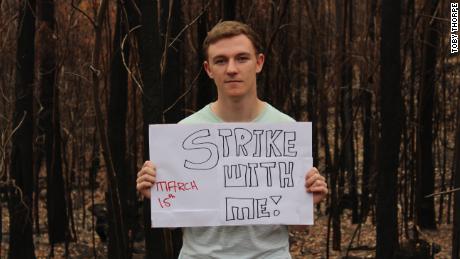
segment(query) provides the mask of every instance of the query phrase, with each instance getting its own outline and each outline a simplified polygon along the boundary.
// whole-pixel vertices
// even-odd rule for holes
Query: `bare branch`
[[[139,28],[143,26],[142,25],[138,25],[138,26],[133,27],[124,37],[121,44],[121,53],[123,64],[129,75],[133,80],[136,84],[140,90],[143,95],[143,87],[141,84],[141,83],[134,75],[127,64],[124,53],[124,48],[126,40],[130,34],[130,33]]]
[[[0,157],[3,165],[6,155],[6,146],[10,141],[10,140],[17,130],[19,129],[23,122],[27,114],[25,111],[19,123],[18,124],[12,131],[6,139],[4,143],[0,143],[2,144],[0,151],[1,153]],[[5,172],[2,173],[0,170],[0,179],[4,178],[3,177],[3,173],[7,173]],[[9,174],[7,174],[7,182],[9,179]],[[2,141],[3,139],[3,134],[2,136]]]
[[[94,27],[96,27],[95,21],[87,14],[77,6],[74,4],[74,0],[72,0],[71,3],[72,8],[73,8],[85,16],[90,22],[93,26]]]
[[[70,72],[64,72],[64,74],[68,74],[78,77],[82,79],[88,83],[92,83],[91,82],[89,79],[82,75],[76,73]]]
[[[172,104],[167,108],[163,111],[162,116],[163,123],[165,123],[165,114],[170,110],[183,98],[193,89],[196,84],[196,82],[198,79],[203,70],[203,67],[201,66],[200,70],[195,77],[187,90],[180,96],[175,100],[173,104]]]
[[[185,26],[171,42],[168,46],[168,48],[172,46],[175,42],[182,34],[185,30],[186,30],[198,20],[206,11],[210,5],[211,3],[211,1],[207,1],[209,2],[203,8],[200,14],[197,15],[194,20]]]
[[[424,198],[427,198],[440,195],[451,193],[458,191],[460,191],[460,188],[453,188],[455,189],[451,189],[446,191],[435,193],[434,193],[424,196]]]

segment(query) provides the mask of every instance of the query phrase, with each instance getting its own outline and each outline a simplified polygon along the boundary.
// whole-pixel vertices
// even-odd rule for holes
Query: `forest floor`
[[[359,224],[351,224],[351,216],[347,209],[341,219],[342,222],[341,227],[342,234],[341,251],[336,251],[332,250],[332,235],[329,252],[329,258],[342,258],[346,256],[348,250],[348,256],[355,256],[349,258],[374,258],[376,239],[375,228],[371,221],[372,217],[368,217],[367,221],[361,225],[360,231],[357,232],[351,246],[350,241]],[[107,246],[92,230],[91,213],[88,205],[82,206],[79,202],[74,202],[74,213],[75,231],[77,234],[77,239],[69,244],[70,258],[106,258]],[[291,232],[290,236],[291,250],[291,254],[293,258],[327,258],[326,247],[328,224],[328,216],[317,214],[314,225],[309,227],[305,230]],[[452,229],[450,224],[441,224],[436,231],[423,231],[422,238],[428,241],[429,243],[434,242],[441,246],[441,250],[434,258],[450,258],[451,248],[451,239]],[[40,202],[40,235],[34,234],[35,252],[37,258],[49,258],[49,254],[50,248],[46,231],[46,223],[44,202]],[[6,258],[7,256],[9,235],[8,234],[9,218],[6,203],[3,201],[2,220],[2,237],[0,258]],[[145,253],[144,246],[144,241],[134,243],[135,251],[133,258],[142,258]],[[64,245],[60,244],[55,245],[54,258],[64,258]],[[102,201],[101,194],[96,194],[95,200]],[[85,216],[83,212],[85,208]],[[347,249],[350,245],[351,249]]]
[[[359,224],[351,224],[351,213],[345,212],[341,219],[341,227],[342,239],[340,252],[332,250],[332,230],[330,234],[329,255],[330,258],[346,258],[347,254],[351,258],[375,258],[376,233],[376,229],[372,222],[372,217],[368,217],[367,221],[359,226]],[[306,231],[291,233],[291,254],[293,258],[327,258],[327,251],[326,253],[327,241],[328,223],[329,217],[326,215],[320,215],[315,220],[315,224]],[[452,224],[439,224],[437,230],[433,231],[428,231],[424,230],[420,237],[430,243],[435,243],[441,246],[441,251],[436,254],[434,258],[444,259],[451,258]],[[355,236],[351,245],[350,242],[356,231]],[[403,239],[400,243],[405,243]]]

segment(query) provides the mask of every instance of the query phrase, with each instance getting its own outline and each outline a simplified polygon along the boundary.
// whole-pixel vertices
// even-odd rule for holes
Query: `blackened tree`
[[[142,101],[142,105],[144,128],[144,160],[149,160],[148,139],[148,124],[158,124],[162,123],[163,105],[163,90],[161,86],[160,69],[161,52],[159,26],[157,20],[157,0],[140,0],[138,6],[141,13],[141,19],[140,23],[142,26],[139,31],[138,40],[141,73],[143,90]],[[149,200],[144,199],[144,221],[146,249],[146,258],[171,258],[173,254],[171,250],[171,240],[167,230],[158,228],[151,228],[150,205]]]
[[[18,20],[16,64],[15,95],[15,100],[13,118],[13,128],[17,128],[12,140],[12,147],[10,173],[11,179],[14,180],[14,185],[11,190],[8,203],[10,218],[10,234],[8,258],[35,258],[32,228],[32,216],[31,204],[33,188],[33,153],[32,149],[33,127],[33,104],[34,61],[35,21],[34,12],[35,4],[35,0],[20,0]]]
[[[431,18],[435,13],[438,4],[438,0],[428,1],[428,14],[425,18],[427,26],[424,34],[422,70],[422,79],[420,84],[419,101],[419,127],[417,133],[417,188],[416,201],[417,223],[421,228],[436,229],[434,205],[434,199],[432,196],[428,198],[424,197],[434,192],[434,183],[433,146],[433,108],[435,83],[437,52],[436,50],[439,42],[438,23],[437,19]]]
[[[452,254],[451,258],[460,258],[460,190],[457,188],[460,188],[460,118],[458,115],[457,118],[456,138],[455,143],[455,152],[453,160],[454,162],[454,170],[453,174],[454,182],[454,187],[457,191],[454,194],[454,208],[453,217],[452,240]],[[460,102],[457,108],[457,114],[460,114]],[[460,98],[460,91],[459,96]]]
[[[378,154],[380,163],[378,164],[376,217],[377,237],[376,258],[393,258],[395,252],[398,248],[397,207],[397,172],[399,164],[399,153],[402,124],[402,100],[400,86],[401,82],[400,39],[401,2],[396,0],[382,0],[382,7],[381,36],[380,58],[381,56],[380,80],[380,104],[381,124]]]
[[[53,253],[53,248],[55,243],[67,241],[69,234],[67,210],[65,195],[63,176],[61,153],[60,119],[59,108],[59,89],[56,83],[57,72],[56,55],[56,49],[54,2],[53,0],[39,0],[37,7],[39,29],[38,36],[39,76],[41,93],[40,98],[43,109],[39,115],[39,128],[43,129],[45,137],[45,149],[47,178],[47,188],[46,197],[48,224],[48,236],[51,247],[51,256]]]

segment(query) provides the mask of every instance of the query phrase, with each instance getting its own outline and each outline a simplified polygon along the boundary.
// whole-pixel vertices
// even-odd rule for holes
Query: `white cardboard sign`
[[[272,124],[254,123],[173,124],[149,125],[149,140],[150,160],[157,166],[157,177],[155,185],[151,189],[151,211],[152,227],[177,227],[268,224],[304,225],[313,224],[313,206],[312,195],[305,191],[305,174],[313,165],[312,148],[311,123],[301,122]]]

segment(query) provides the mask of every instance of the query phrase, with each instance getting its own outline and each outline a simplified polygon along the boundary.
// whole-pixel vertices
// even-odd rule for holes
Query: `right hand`
[[[144,164],[141,169],[137,174],[136,184],[136,188],[141,194],[144,198],[146,198],[150,199],[151,194],[150,192],[150,188],[155,184],[156,180],[156,167],[151,161],[147,160]]]

